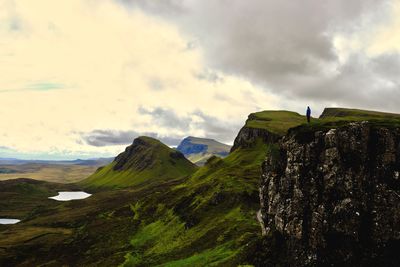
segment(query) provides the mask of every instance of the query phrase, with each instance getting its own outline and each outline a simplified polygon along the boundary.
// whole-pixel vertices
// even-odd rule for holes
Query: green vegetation
[[[22,220],[31,218],[37,210],[41,209],[46,206],[50,206],[55,202],[47,198],[49,197],[57,195],[57,191],[62,191],[74,189],[77,187],[73,185],[66,185],[39,181],[28,179],[11,179],[13,180],[0,181],[0,203],[2,203],[0,210],[0,217],[10,218],[14,218]]]
[[[183,155],[167,146],[155,139],[148,137],[141,137],[135,140],[134,144],[128,147],[125,152],[121,153],[113,162],[106,166],[101,168],[92,175],[80,183],[82,186],[90,188],[99,188],[103,187],[116,189],[119,188],[142,185],[145,186],[151,186],[152,184],[173,179],[179,179],[189,175],[196,170],[196,166],[186,159]]]
[[[208,159],[214,155],[215,154],[205,153],[200,153],[196,154],[191,154],[186,156],[189,160],[199,166],[203,166]]]
[[[355,119],[355,118],[362,119],[400,119],[400,114],[389,113],[374,111],[356,109],[338,108],[325,108],[323,112],[320,117],[321,119],[330,118],[336,118],[336,119],[345,117]]]
[[[400,127],[400,115],[398,114],[386,113],[374,111],[362,110],[355,109],[335,108],[326,108],[321,115],[319,119],[313,119],[310,124],[303,124],[295,128],[296,134],[299,135],[306,132],[311,133],[320,130],[326,130],[339,127],[345,126],[352,122],[367,121],[370,125],[378,127]]]
[[[258,112],[250,114],[245,126],[247,127],[254,128],[265,129],[273,133],[280,135],[284,135],[288,129],[299,125],[306,122],[306,117],[295,112],[285,111],[261,111],[263,112]]]
[[[6,204],[0,206],[0,216],[23,219],[21,223],[11,226],[0,226],[0,264],[40,266],[68,265],[85,266],[188,266],[234,266],[252,264],[254,260],[253,253],[259,242],[261,233],[256,217],[259,206],[258,190],[262,163],[268,153],[278,153],[277,144],[265,144],[261,138],[254,140],[251,146],[240,146],[224,159],[212,155],[202,168],[197,168],[174,150],[151,138],[142,137],[124,152],[111,164],[101,169],[78,185],[63,185],[25,180],[0,182],[0,202]],[[379,117],[351,112],[339,117],[325,116],[321,119],[314,119],[307,125],[304,117],[294,112],[278,111],[266,111],[251,114],[245,126],[270,131],[283,136],[293,126],[300,132],[347,125],[349,121],[369,120],[378,125],[398,122],[397,117]],[[62,203],[46,199],[60,189],[71,189],[82,186],[90,191],[103,188],[87,199]]]
[[[230,153],[231,146],[224,144],[212,139],[194,137],[190,136],[181,141],[181,142],[177,148],[177,150],[181,152],[192,162],[199,166],[203,166],[208,159],[214,155],[221,157],[225,157]]]
[[[135,208],[137,221],[140,226],[138,232],[131,238],[132,251],[126,255],[124,266],[184,266],[190,263],[196,266],[216,266],[221,264],[234,265],[244,261],[243,257],[249,243],[259,235],[259,226],[255,218],[258,207],[258,183],[261,172],[261,164],[264,159],[268,146],[259,141],[253,149],[238,149],[224,159],[215,157],[210,160],[189,178],[172,187],[169,191],[148,197],[145,201],[136,203]],[[168,199],[168,204],[156,204],[163,203]]]

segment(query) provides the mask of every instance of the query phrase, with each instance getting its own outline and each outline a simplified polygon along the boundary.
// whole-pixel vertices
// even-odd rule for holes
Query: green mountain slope
[[[258,190],[261,171],[261,165],[268,153],[274,153],[276,144],[265,142],[263,136],[270,134],[267,129],[271,124],[271,120],[257,121],[257,126],[253,125],[261,136],[253,138],[251,145],[247,142],[242,146],[238,141],[237,148],[224,159],[213,157],[208,160],[205,165],[188,178],[164,191],[141,200],[133,204],[135,218],[140,228],[131,238],[132,251],[126,255],[124,266],[235,266],[253,262],[247,256],[257,243],[261,233],[256,217],[259,206]],[[296,126],[305,119],[296,113],[290,113],[285,117],[291,122],[281,120],[285,125]],[[263,112],[264,116],[274,117],[276,112]],[[254,117],[250,116],[244,128],[249,124]],[[287,128],[280,127],[280,132],[284,132]]]
[[[33,216],[37,210],[44,206],[50,207],[55,202],[47,198],[58,194],[57,191],[63,191],[76,190],[77,186],[70,184],[63,184],[53,183],[24,178],[18,178],[2,181],[0,181],[0,204],[0,218],[14,218],[24,220]]]
[[[351,118],[356,119],[354,118],[365,119],[400,119],[400,114],[389,113],[376,111],[364,110],[357,109],[341,108],[325,108],[322,114],[321,113],[320,119],[337,118],[335,119],[342,118]]]
[[[90,188],[120,188],[138,185],[150,186],[151,184],[174,179],[179,179],[192,173],[196,170],[196,166],[188,160],[179,152],[170,148],[164,144],[157,140],[149,137],[140,137],[135,139],[132,145],[127,147],[125,151],[116,157],[114,161],[108,165],[99,169],[92,175],[80,183],[82,186]]]
[[[276,111],[267,111],[251,114],[235,140],[235,147],[226,158],[211,157],[203,167],[198,168],[180,156],[175,155],[176,151],[151,138],[141,138],[115,159],[113,163],[101,169],[82,184],[93,194],[90,198],[80,201],[45,205],[41,201],[34,199],[29,208],[36,210],[31,216],[26,209],[23,222],[12,226],[0,227],[0,246],[7,249],[0,250],[0,264],[17,265],[23,263],[30,266],[58,266],[62,265],[83,266],[183,266],[237,266],[241,264],[259,264],[266,252],[261,249],[270,247],[268,242],[261,237],[261,231],[256,216],[260,207],[259,190],[261,167],[266,155],[277,152],[277,140],[288,131],[292,131],[295,126],[300,134],[303,127],[331,127],[336,124],[349,123],[351,117],[334,117],[313,119],[311,124],[307,124],[304,117],[294,112]],[[381,118],[376,123],[387,123],[396,119]],[[9,216],[15,215],[7,211],[2,214]],[[310,131],[304,131],[305,139]],[[99,187],[104,190],[92,190]],[[16,204],[13,209],[18,210]]]
[[[250,114],[245,126],[249,128],[254,128],[265,129],[272,133],[280,135],[284,135],[288,129],[303,123],[305,123],[305,117],[295,112],[281,110],[277,111],[271,110],[263,111]]]
[[[298,127],[293,127],[293,130],[297,132],[296,134],[300,136],[303,132],[307,132],[319,130],[340,127],[352,122],[363,121],[368,121],[372,125],[379,127],[379,126],[383,126],[391,128],[400,126],[400,114],[388,113],[375,111],[354,109],[342,108],[325,108],[321,115],[317,120],[316,118],[311,120],[311,123],[307,124],[303,124]]]

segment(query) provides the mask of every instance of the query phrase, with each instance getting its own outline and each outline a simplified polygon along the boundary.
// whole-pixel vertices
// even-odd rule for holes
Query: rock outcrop
[[[374,125],[368,122],[356,122],[335,129],[323,128],[318,130],[305,127],[294,128],[280,141],[277,149],[268,156],[264,164],[260,191],[261,205],[261,217],[267,238],[274,241],[269,243],[271,253],[269,263],[287,266],[400,266],[400,128]]]
[[[237,136],[234,141],[234,145],[232,146],[231,151],[232,152],[240,147],[243,148],[247,148],[252,146],[257,144],[256,143],[257,139],[261,139],[264,143],[273,143],[277,141],[280,137],[280,136],[269,131],[265,129],[248,127],[244,126],[239,132]]]
[[[232,152],[239,148],[240,147],[245,148],[250,147],[256,144],[257,139],[261,139],[264,143],[268,144],[276,142],[280,137],[279,135],[272,133],[269,131],[265,129],[247,127],[243,127],[239,132],[234,141],[231,151]]]

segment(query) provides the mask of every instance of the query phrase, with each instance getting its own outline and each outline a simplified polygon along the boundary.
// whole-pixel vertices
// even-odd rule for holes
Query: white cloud
[[[276,97],[265,92],[244,79],[219,73],[209,69],[203,61],[203,50],[187,45],[192,41],[178,31],[176,27],[160,19],[146,15],[140,11],[128,12],[121,6],[111,1],[103,1],[0,0],[0,126],[0,145],[15,149],[21,153],[86,154],[91,156],[101,153],[117,154],[123,146],[112,146],[98,147],[89,145],[83,141],[81,134],[99,130],[156,132],[164,136],[175,135],[208,134],[194,127],[184,130],[154,124],[151,118],[138,112],[138,107],[172,109],[178,116],[186,117],[198,111],[216,118],[234,121],[241,124],[249,113],[261,108],[268,109],[277,107]],[[203,73],[214,73],[220,77],[217,81],[198,78]]]
[[[298,1],[286,0],[251,0],[247,1],[237,0],[184,0],[154,0],[150,2],[145,0],[115,0],[132,10],[144,10],[149,14],[163,18],[177,25],[184,32],[193,36],[196,45],[202,47],[207,64],[221,71],[250,79],[254,83],[261,84],[266,92],[275,92],[279,97],[279,106],[292,110],[302,111],[307,102],[314,110],[321,111],[324,106],[342,106],[400,112],[397,101],[400,93],[400,84],[392,77],[400,76],[400,71],[392,66],[399,65],[399,25],[399,0],[333,0],[329,1],[311,0]],[[385,71],[390,68],[391,76],[386,75]]]

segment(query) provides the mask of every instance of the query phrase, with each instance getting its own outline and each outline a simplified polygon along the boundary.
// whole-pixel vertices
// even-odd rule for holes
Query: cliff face
[[[280,136],[271,132],[266,129],[256,128],[246,127],[245,125],[239,132],[236,138],[235,138],[233,146],[232,145],[231,152],[232,152],[239,148],[239,147],[246,148],[250,147],[256,144],[257,139],[261,139],[264,143],[275,143],[280,137]]]
[[[279,143],[279,148],[267,158],[264,164],[260,191],[261,205],[261,217],[267,237],[274,241],[269,244],[274,258],[268,262],[293,266],[319,266],[324,265],[347,266],[400,266],[400,129],[375,126],[366,122],[357,122],[336,129],[308,130],[301,128],[293,129]]]
[[[253,113],[249,115],[243,128],[239,132],[234,142],[231,152],[232,152],[239,148],[248,148],[258,144],[257,140],[261,140],[264,143],[271,144],[277,142],[282,136],[286,134],[287,130],[293,127],[300,125],[306,121],[305,117],[295,112],[285,111],[265,111]]]

